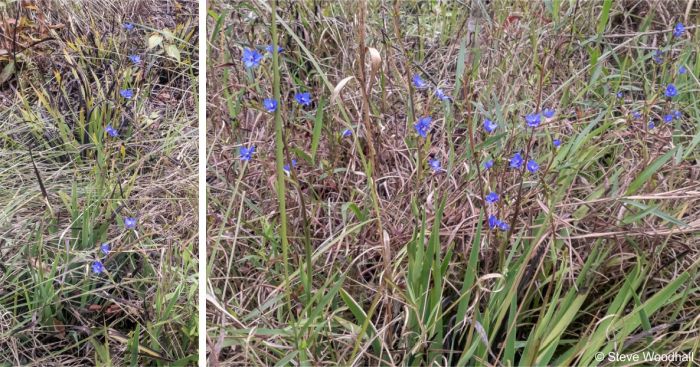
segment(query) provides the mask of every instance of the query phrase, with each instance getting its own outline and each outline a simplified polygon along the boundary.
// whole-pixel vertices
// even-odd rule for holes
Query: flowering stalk
[[[289,261],[288,257],[289,245],[287,235],[287,223],[285,193],[284,154],[283,131],[283,125],[279,107],[274,112],[275,130],[276,162],[276,175],[277,183],[276,188],[279,205],[280,223],[280,237],[282,249],[283,264],[285,277],[285,282],[289,281]],[[274,53],[272,57],[273,71],[273,97],[276,101],[280,101],[280,79],[277,35],[276,12],[276,0],[271,1],[271,34]],[[288,305],[292,310],[290,290],[291,286],[285,286]]]

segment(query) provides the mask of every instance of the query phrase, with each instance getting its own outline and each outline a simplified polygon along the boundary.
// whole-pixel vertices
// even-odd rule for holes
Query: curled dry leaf
[[[354,78],[354,76],[349,76],[340,81],[335,87],[332,93],[331,100],[331,104],[335,103],[337,98],[338,98],[340,93],[345,86],[350,80]]]
[[[484,286],[484,283],[489,280],[494,279],[498,279],[503,280],[504,278],[503,274],[497,273],[489,273],[491,274],[486,274],[477,279],[476,285],[483,291],[490,293],[497,293],[503,290],[504,286],[502,284],[500,288],[494,289],[490,289]]]
[[[380,67],[381,66],[382,60],[381,56],[378,50],[374,48],[370,47],[367,48],[370,56],[371,70],[371,72],[369,80],[370,82],[374,78]]]

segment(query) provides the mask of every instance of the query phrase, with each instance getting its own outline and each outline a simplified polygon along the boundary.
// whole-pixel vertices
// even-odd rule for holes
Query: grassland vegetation
[[[197,109],[197,2],[113,1],[0,1],[0,366],[191,365],[197,361]]]
[[[208,310],[208,352],[211,365],[362,365],[539,366],[598,365],[598,353],[698,353],[699,339],[700,148],[698,2],[671,1],[351,1],[214,1],[210,3],[208,26]]]

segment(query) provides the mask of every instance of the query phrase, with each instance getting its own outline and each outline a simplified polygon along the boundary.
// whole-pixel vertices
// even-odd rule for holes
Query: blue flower
[[[543,114],[547,119],[551,118],[555,115],[555,111],[554,109],[546,108],[543,110]]]
[[[678,73],[682,75],[686,74],[687,72],[687,70],[685,66],[680,66],[678,70]]]
[[[311,94],[308,92],[304,92],[302,93],[296,93],[294,97],[298,103],[304,106],[307,106],[311,104]]]
[[[618,91],[616,94],[616,96],[618,99],[622,99],[624,96],[623,92],[622,91]]]
[[[342,137],[348,137],[352,135],[352,130],[350,129],[344,129],[342,133]]]
[[[290,166],[291,165],[287,164],[285,165],[284,165],[283,169],[288,175],[290,172]],[[292,159],[292,167],[296,167],[297,165],[297,161],[296,159]]]
[[[134,26],[133,24],[129,22],[125,22],[123,25],[123,28],[128,31],[129,31],[133,30]]]
[[[653,120],[650,120],[648,124],[648,129],[650,129],[650,130],[655,128],[655,124]]]
[[[108,255],[111,250],[109,243],[102,243],[100,247],[101,252],[105,255]]]
[[[682,113],[678,110],[676,110],[672,111],[672,112],[675,119],[679,119],[679,121],[682,117]]]
[[[666,97],[672,98],[676,96],[677,94],[677,90],[674,84],[670,83],[672,84],[668,84],[665,90],[665,93]]]
[[[673,121],[674,116],[671,114],[667,114],[663,116],[663,119],[665,123],[669,123]]]
[[[488,223],[490,228],[493,229],[497,227],[500,222],[495,215],[494,216],[493,214],[488,217]]]
[[[484,124],[484,129],[485,129],[487,133],[491,133],[499,126],[494,122],[493,122],[489,119],[485,119]]]
[[[511,159],[510,160],[510,167],[512,168],[516,168],[516,169],[521,167],[523,163],[523,159],[520,153],[515,153]]]
[[[447,101],[451,98],[449,96],[445,94],[443,90],[439,88],[438,87],[435,91],[435,95],[442,101]]]
[[[130,99],[132,98],[134,94],[132,90],[130,89],[124,89],[120,91],[120,95],[124,98],[126,99]]]
[[[141,59],[139,55],[129,55],[128,57],[131,62],[135,64],[139,64],[141,61]]]
[[[553,142],[553,146],[556,148],[560,147],[561,143],[560,139],[554,139]]]
[[[268,98],[263,100],[263,106],[267,112],[272,113],[276,111],[278,104],[277,100],[270,98]]]
[[[487,170],[493,167],[494,162],[491,158],[491,160],[488,160],[485,162],[483,164],[484,169]]]
[[[424,89],[428,87],[427,83],[417,74],[416,73],[413,77],[413,82],[414,86],[418,89]]]
[[[510,228],[508,224],[503,221],[499,220],[495,215],[490,215],[488,218],[488,222],[489,226],[492,230],[497,228],[502,231],[506,231]]]
[[[420,118],[414,126],[417,132],[421,137],[426,138],[429,131],[432,120],[433,119],[429,116],[425,116],[427,117]]]
[[[538,126],[540,124],[541,120],[541,115],[537,113],[532,113],[534,114],[530,114],[526,115],[525,119],[528,126],[534,128]]]
[[[255,146],[252,146],[248,148],[244,147],[240,147],[239,151],[240,155],[240,159],[243,161],[249,161],[252,157],[255,151]]]
[[[673,36],[679,38],[677,37],[681,37],[685,31],[685,28],[683,24],[679,22],[679,23],[676,24],[673,31]]]
[[[442,169],[440,161],[436,159],[429,159],[429,164],[431,168],[433,171],[438,172],[442,171]]]
[[[633,111],[632,113],[632,117],[635,119],[640,119],[642,117],[641,113],[637,111]]]
[[[539,165],[532,159],[528,161],[526,166],[528,171],[532,173],[534,173],[538,171],[539,167]]]
[[[265,49],[268,53],[272,54],[274,49],[273,50],[273,45],[267,45],[265,48]],[[282,47],[278,46],[277,49],[278,54],[283,52],[284,49]]]
[[[260,63],[263,57],[257,50],[253,49],[244,49],[243,52],[242,62],[246,68],[251,68],[259,66]]]
[[[136,218],[132,217],[128,217],[124,219],[124,225],[126,229],[135,229],[137,221]]]
[[[100,274],[104,271],[104,267],[101,261],[97,260],[92,263],[92,271],[96,274]]]
[[[657,49],[654,53],[653,55],[653,59],[657,64],[661,64],[663,61],[663,55],[664,55],[663,51]]]
[[[490,192],[485,198],[487,203],[493,204],[499,200],[499,196],[498,194],[494,192]]]
[[[113,137],[117,137],[118,135],[118,131],[114,128],[113,128],[111,124],[109,124],[105,127],[105,131],[109,136]]]

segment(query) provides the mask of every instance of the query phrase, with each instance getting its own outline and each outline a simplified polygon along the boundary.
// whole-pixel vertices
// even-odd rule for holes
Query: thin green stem
[[[285,188],[283,124],[280,112],[281,105],[276,110],[274,115],[275,129],[276,163],[276,189],[279,206],[280,224],[280,237],[282,248],[283,263],[285,279],[289,279],[289,246],[287,234],[287,226],[286,203]],[[273,55],[272,59],[273,71],[273,97],[280,105],[280,80],[279,63],[276,16],[276,0],[271,1],[271,34],[273,45]],[[292,310],[290,287],[285,287],[285,291],[290,311]]]

